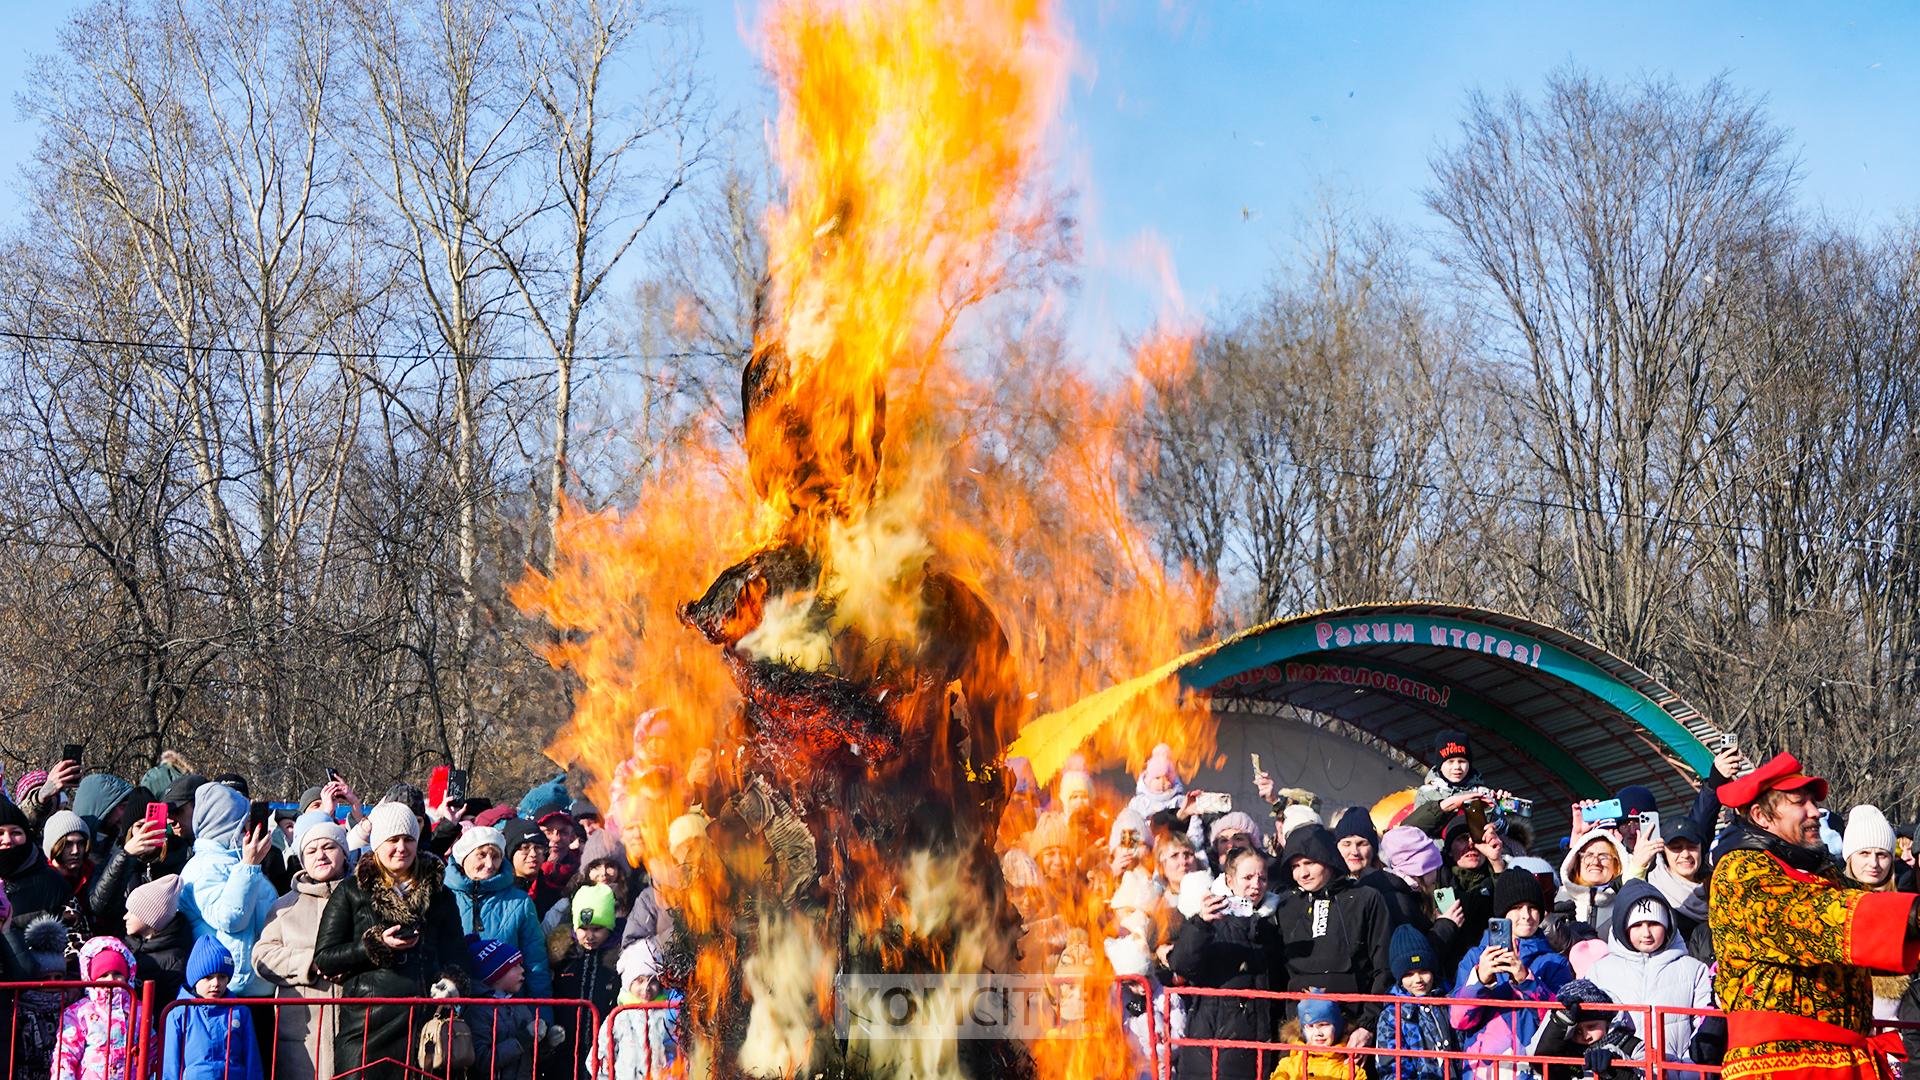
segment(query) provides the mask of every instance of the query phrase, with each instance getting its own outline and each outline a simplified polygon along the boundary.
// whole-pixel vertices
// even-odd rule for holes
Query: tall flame
[[[1131,377],[1104,387],[1074,370],[1037,339],[999,343],[984,372],[956,362],[950,340],[965,313],[1006,285],[1016,261],[1049,243],[1059,215],[1039,187],[1048,128],[1061,103],[1070,55],[1066,36],[1047,0],[775,0],[764,20],[764,51],[781,97],[775,146],[786,197],[765,221],[774,301],[745,374],[745,446],[723,446],[712,423],[667,452],[631,510],[565,514],[551,572],[528,574],[513,599],[568,635],[548,655],[577,679],[573,718],[549,754],[589,770],[635,856],[657,870],[663,898],[697,929],[719,929],[730,916],[725,890],[674,873],[673,824],[740,757],[739,698],[718,651],[674,615],[741,555],[787,545],[820,564],[809,593],[746,596],[738,650],[804,670],[830,667],[840,637],[924,647],[927,574],[935,571],[984,598],[1007,638],[1003,666],[980,673],[1008,709],[997,721],[1019,739],[1044,781],[1075,751],[1095,765],[1138,767],[1161,741],[1189,766],[1213,748],[1206,710],[1181,701],[1159,667],[1208,625],[1210,584],[1167,569],[1126,509],[1138,475],[1127,437],[1146,397],[1187,362],[1185,335],[1158,334],[1141,349]],[[815,941],[785,940],[748,958],[701,955],[689,1008],[743,994],[767,999],[755,1013],[751,1054],[774,1074],[804,1053],[830,955]],[[1105,898],[1083,890],[1059,914],[1093,946],[1086,958],[1089,1037],[1034,1046],[1043,1077],[1096,1077],[1125,1071],[1125,1042],[1107,998]],[[956,877],[922,860],[897,871],[906,888],[851,915],[858,931],[972,922],[951,946],[951,963],[976,963],[994,932],[982,897],[940,886]],[[854,842],[834,857],[854,871],[894,855]],[[762,931],[798,936],[811,930],[761,914]],[[917,797],[928,770],[902,773],[902,799]],[[1075,702],[1145,672],[1123,691]],[[942,1075],[922,1060],[899,1068]]]

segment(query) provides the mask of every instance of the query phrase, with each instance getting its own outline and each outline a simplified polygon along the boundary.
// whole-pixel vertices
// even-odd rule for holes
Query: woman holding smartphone
[[[1267,858],[1257,850],[1241,846],[1225,856],[1222,875],[1203,898],[1198,914],[1183,924],[1169,957],[1169,966],[1192,986],[1237,990],[1277,990],[1285,987],[1284,958],[1278,925],[1272,917],[1279,898],[1267,890]],[[1280,1017],[1273,1001],[1194,995],[1183,1000],[1187,1007],[1186,1038],[1204,1040],[1270,1041],[1275,1037]],[[1213,1048],[1190,1046],[1181,1048],[1178,1075],[1216,1076],[1223,1080],[1249,1080],[1266,1077],[1279,1055],[1244,1049],[1219,1049],[1217,1072],[1213,1070]]]
[[[456,901],[444,882],[444,868],[439,859],[419,848],[420,823],[410,809],[398,803],[382,803],[370,813],[370,851],[332,893],[321,915],[312,963],[319,974],[342,983],[345,997],[426,997],[445,979],[459,992],[467,988],[469,959]],[[401,1080],[405,1070],[390,1064],[367,1066],[368,1062],[412,1061],[420,1032],[433,1010],[396,1006],[341,1006],[334,1043],[334,1070],[373,1080]]]

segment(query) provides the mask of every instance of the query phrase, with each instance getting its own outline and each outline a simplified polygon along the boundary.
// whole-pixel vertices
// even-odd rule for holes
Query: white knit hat
[[[375,806],[369,816],[369,845],[376,846],[393,837],[402,835],[418,839],[420,826],[418,820],[409,808],[397,802],[385,802]]]
[[[43,833],[43,851],[48,859],[52,859],[66,835],[80,834],[91,843],[92,833],[85,820],[73,811],[63,809],[56,812],[47,819]]]
[[[1894,831],[1882,812],[1875,806],[1863,804],[1853,807],[1849,813],[1843,839],[1843,859],[1850,859],[1854,853],[1864,850],[1881,850],[1890,852],[1894,850],[1896,839]]]
[[[498,829],[487,826],[470,826],[464,830],[452,847],[451,854],[455,866],[462,866],[467,856],[483,847],[491,846],[501,851],[503,860],[505,855],[506,841],[503,833]]]

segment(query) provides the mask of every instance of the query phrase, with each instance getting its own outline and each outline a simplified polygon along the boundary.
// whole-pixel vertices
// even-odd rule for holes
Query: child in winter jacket
[[[1448,988],[1438,979],[1438,962],[1434,947],[1427,935],[1412,925],[1397,926],[1390,943],[1390,962],[1396,982],[1391,991],[1395,997],[1410,1000],[1387,1007],[1377,1021],[1374,1045],[1382,1049],[1413,1051],[1457,1051],[1458,1043],[1446,1007],[1422,1003],[1419,999],[1445,996]],[[1379,1073],[1401,1080],[1460,1080],[1462,1069],[1460,1061],[1419,1057],[1380,1057],[1376,1063]]]
[[[265,1074],[249,1011],[243,1004],[177,1006],[168,1014],[162,1042],[163,1080],[264,1080]],[[226,998],[235,968],[233,956],[216,936],[206,935],[195,940],[178,1000]]]
[[[1579,1064],[1550,1064],[1527,1067],[1530,1076],[1539,1080],[1640,1080],[1641,1070],[1616,1064],[1621,1061],[1644,1059],[1644,1047],[1630,1023],[1616,1013],[1612,1015],[1603,1007],[1614,1003],[1606,992],[1588,980],[1571,980],[1555,995],[1561,1007],[1548,1011],[1529,1050],[1529,1056],[1575,1059]]]
[[[1613,934],[1605,956],[1595,962],[1589,976],[1615,1002],[1625,1005],[1712,1009],[1714,1002],[1712,979],[1707,966],[1689,955],[1674,936],[1675,914],[1665,895],[1650,883],[1636,880],[1626,882],[1615,901]],[[1681,1013],[1667,1013],[1663,1015],[1660,1047],[1667,1061],[1692,1061],[1692,1041],[1703,1017]],[[1645,1014],[1630,1010],[1621,1019],[1644,1037]]]
[[[606,885],[588,885],[578,890],[571,899],[572,931],[570,939],[549,938],[555,998],[587,1002],[603,1017],[615,1007],[621,987],[616,965],[614,894]],[[540,1073],[555,1078],[575,1076],[576,1066],[583,1068],[593,1045],[595,1028],[594,1011],[564,1008],[556,1010],[568,1036],[574,1041],[573,1053],[542,1054]]]
[[[139,886],[128,894],[124,918],[127,943],[135,954],[137,981],[155,984],[155,1001],[166,1002],[176,997],[184,984],[186,968],[194,942],[185,919],[178,915],[178,896],[182,882],[178,874],[169,874]]]
[[[61,1017],[58,1043],[53,1062],[53,1080],[128,1080],[131,1074],[133,996],[131,986],[134,958],[128,949],[116,938],[100,936],[85,941],[80,953],[80,970],[84,981],[113,983],[118,985],[87,988],[82,998],[66,1008]]]
[[[1514,1002],[1547,1002],[1572,975],[1567,960],[1552,949],[1540,932],[1545,906],[1539,879],[1525,870],[1509,869],[1494,879],[1493,910],[1511,923],[1511,947],[1496,946],[1491,924],[1482,939],[1462,960],[1452,997],[1476,1000],[1472,1005],[1452,1005],[1449,1016],[1466,1052],[1491,1058],[1525,1055],[1540,1026],[1540,1010],[1512,1004]],[[1526,1068],[1507,1061],[1474,1062],[1466,1072],[1474,1080],[1502,1080],[1527,1074]]]
[[[1468,794],[1484,787],[1479,773],[1472,763],[1471,746],[1464,734],[1456,731],[1443,731],[1436,739],[1433,757],[1434,764],[1415,793],[1416,805],[1439,802],[1454,796]]]
[[[16,1080],[48,1080],[52,1073],[64,1010],[82,995],[69,989],[43,987],[19,991],[10,1024],[14,1053]],[[22,917],[26,924],[21,934],[25,949],[23,961],[24,977],[29,980],[60,981],[68,980],[66,951],[67,929],[57,916],[44,913]]]
[[[653,940],[640,940],[623,949],[616,967],[624,986],[618,1000],[619,1006],[649,1006],[618,1011],[603,1020],[588,1068],[593,1076],[615,1080],[640,1080],[663,1075],[675,1066],[678,1056],[674,1035],[678,1022],[683,994],[665,988],[660,979],[661,969],[657,947]]]
[[[1283,1055],[1268,1080],[1366,1080],[1367,1074],[1362,1060],[1359,1056],[1309,1050],[1296,1050]],[[1308,999],[1298,1003],[1295,1020],[1283,1026],[1280,1041],[1330,1048],[1339,1044],[1344,1033],[1344,1019],[1338,1002],[1321,999]]]
[[[474,1042],[477,1062],[470,1073],[496,1080],[524,1080],[531,1076],[535,1045],[544,1034],[544,1028],[533,1007],[513,1000],[526,986],[526,967],[521,952],[508,943],[471,935],[467,938],[471,972],[487,989],[483,995],[495,999],[496,1004],[464,1006],[463,1013]]]

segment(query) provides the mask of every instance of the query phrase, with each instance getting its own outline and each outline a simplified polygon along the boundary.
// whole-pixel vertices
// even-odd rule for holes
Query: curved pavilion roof
[[[1474,743],[1475,762],[1488,783],[1539,801],[1537,828],[1564,827],[1567,804],[1579,798],[1607,797],[1629,783],[1648,785],[1669,814],[1684,811],[1720,737],[1720,729],[1656,679],[1582,638],[1534,621],[1496,611],[1436,603],[1383,603],[1352,606],[1293,616],[1242,632],[1194,656],[1176,671],[1184,686],[1212,697],[1218,709],[1238,700],[1282,703],[1334,718],[1429,766],[1434,737],[1448,727],[1464,731]]]

